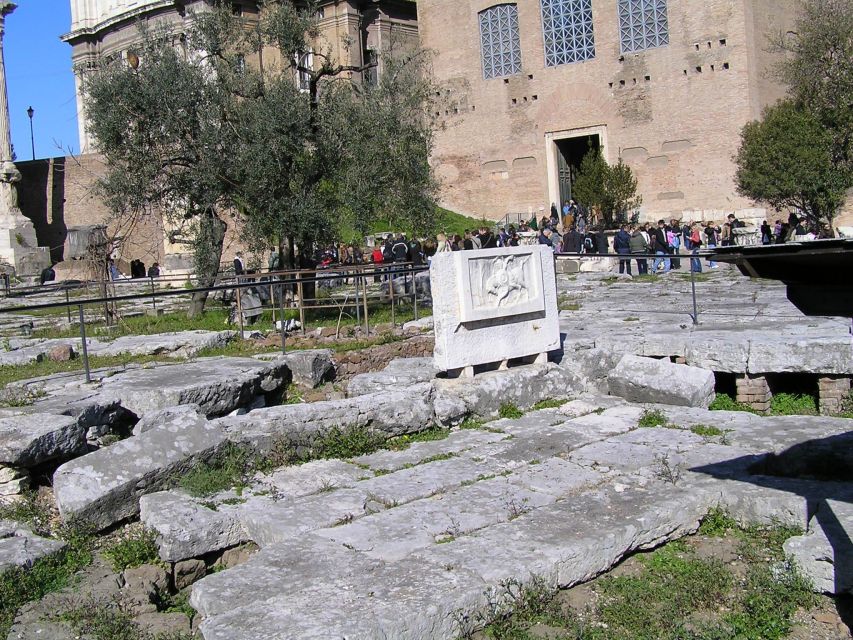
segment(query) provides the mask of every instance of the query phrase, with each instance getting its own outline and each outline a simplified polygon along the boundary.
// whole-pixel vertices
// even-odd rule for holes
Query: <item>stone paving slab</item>
[[[0,418],[0,464],[18,467],[30,467],[57,458],[67,458],[79,455],[86,450],[85,429],[74,418],[60,415],[33,414]]]
[[[317,530],[313,534],[336,542],[374,558],[392,562],[399,560],[418,549],[450,541],[455,538],[500,522],[507,521],[528,510],[553,502],[557,498],[547,493],[534,491],[501,477],[485,480],[438,495],[365,517],[353,523],[333,528]]]
[[[296,498],[310,495],[336,488],[345,488],[354,486],[359,480],[371,477],[373,473],[355,464],[339,460],[318,460],[295,466],[282,468],[269,475],[256,474],[252,489],[256,494],[266,489],[273,491],[280,498]]]

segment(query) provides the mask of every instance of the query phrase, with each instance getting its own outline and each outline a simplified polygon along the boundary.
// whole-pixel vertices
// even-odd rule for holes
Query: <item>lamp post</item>
[[[34,109],[30,106],[27,110],[27,114],[29,118],[30,124],[31,140],[32,160],[36,159],[35,158],[34,145],[33,122]]]

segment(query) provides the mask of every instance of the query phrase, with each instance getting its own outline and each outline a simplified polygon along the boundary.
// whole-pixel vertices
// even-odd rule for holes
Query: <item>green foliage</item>
[[[739,411],[757,414],[758,412],[753,409],[747,404],[735,401],[730,395],[726,394],[718,393],[715,398],[709,406],[709,410],[714,411]]]
[[[67,545],[63,551],[38,561],[28,569],[14,568],[0,574],[0,637],[6,637],[13,622],[18,609],[26,603],[38,600],[47,594],[61,589],[72,583],[75,573],[92,563],[91,535],[88,531],[74,526],[67,526],[60,532]]]
[[[816,399],[812,396],[786,393],[780,393],[774,395],[771,400],[771,405],[770,412],[774,415],[818,415],[818,408]]]
[[[848,0],[806,0],[801,4],[802,12],[794,26],[776,39],[776,46],[787,55],[781,56],[776,69],[777,75],[790,86],[793,97],[816,117],[831,136],[831,156],[836,165],[849,172],[853,166],[853,7]]]
[[[134,529],[129,531],[118,540],[103,549],[102,553],[117,573],[126,569],[159,562],[159,557],[155,534],[147,529]]]
[[[723,430],[711,425],[698,424],[690,427],[691,432],[704,438],[708,438],[722,436],[726,433]]]
[[[719,507],[713,507],[701,522],[699,534],[712,537],[723,537],[727,532],[738,529],[737,522],[724,510]]]
[[[195,617],[196,613],[195,609],[189,604],[190,589],[185,589],[176,593],[166,596],[158,605],[158,609],[166,613],[183,613],[191,620]]]
[[[584,156],[576,179],[573,184],[573,195],[577,201],[590,207],[596,206],[601,210],[606,226],[612,227],[615,220],[625,218],[630,210],[638,208],[642,203],[642,196],[637,194],[637,180],[630,167],[620,159],[613,165],[608,164],[601,150],[591,151]]]
[[[470,429],[480,429],[487,421],[471,416],[467,416],[459,426],[459,429],[465,430]]]
[[[737,168],[736,177],[738,193],[754,200],[767,203],[776,209],[797,208],[804,212],[813,224],[830,225],[845,199],[845,192],[853,183],[853,174],[840,168],[834,161],[832,154],[832,134],[813,114],[791,101],[785,101],[765,109],[762,121],[748,123],[742,130],[741,145],[736,158]]]
[[[537,402],[530,410],[535,411],[546,409],[556,408],[560,407],[568,401],[567,399],[547,399]]]
[[[515,404],[511,403],[505,403],[500,406],[499,411],[499,417],[505,419],[517,419],[521,418],[525,414]]]
[[[198,497],[208,496],[236,486],[242,486],[245,476],[249,473],[251,457],[248,450],[228,442],[221,452],[210,461],[198,464],[182,476],[178,482],[178,486],[191,495]]]
[[[638,422],[638,427],[644,428],[661,427],[665,427],[667,424],[667,418],[665,414],[658,410],[644,410]]]
[[[22,499],[8,504],[0,504],[0,520],[11,520],[27,525],[36,533],[40,535],[50,535],[51,517],[50,509],[44,502],[39,500],[38,494],[34,491],[28,491],[23,494]]]
[[[447,438],[450,433],[449,429],[438,427],[428,429],[415,433],[398,436],[389,440],[385,443],[385,447],[391,450],[397,451],[406,449],[414,443],[423,442],[439,441]]]
[[[353,427],[344,428],[334,427],[320,437],[313,445],[310,456],[315,459],[350,458],[372,453],[382,447],[386,440],[385,436],[366,427]]]

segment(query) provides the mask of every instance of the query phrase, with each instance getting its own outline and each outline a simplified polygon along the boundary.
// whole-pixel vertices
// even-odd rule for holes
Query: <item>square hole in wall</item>
[[[532,98],[533,101],[537,101],[538,99],[538,95],[533,95]]]
[[[723,64],[723,69],[725,70],[729,70],[730,68],[730,66],[728,62],[724,63]]]
[[[715,71],[715,66],[716,65],[712,64],[710,65],[710,69],[712,72]]]
[[[529,74],[528,77],[528,79],[532,80],[534,79],[534,75],[533,74]]]
[[[609,82],[608,84],[611,89],[613,88],[613,82]]]
[[[727,40],[724,38],[723,38],[719,40],[719,45],[722,47],[727,46]]]
[[[702,67],[700,66],[698,66],[695,68],[697,73],[702,73]]]
[[[644,78],[645,82],[650,82],[651,78],[649,75],[646,75]]]
[[[503,84],[509,84],[509,79],[507,78],[505,78],[503,82],[505,83]]]
[[[620,80],[619,82],[620,86],[625,86],[625,80]]]
[[[512,104],[515,105],[517,104],[517,100],[516,98],[512,98]]]

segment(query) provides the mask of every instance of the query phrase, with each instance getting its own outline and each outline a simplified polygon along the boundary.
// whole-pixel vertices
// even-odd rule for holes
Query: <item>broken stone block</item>
[[[30,482],[28,477],[20,478],[4,483],[0,483],[0,496],[8,496],[22,494],[29,486]]]
[[[66,546],[64,542],[53,540],[36,535],[26,526],[14,521],[6,520],[0,520],[0,574],[14,567],[29,568],[39,559],[59,552]]]
[[[347,386],[347,397],[352,397],[379,392],[392,388],[403,388],[416,384],[430,381],[436,377],[436,371],[432,358],[400,358],[390,362],[383,371],[360,374],[353,377]]]
[[[215,511],[199,504],[187,496],[177,492],[158,492],[140,498],[140,518],[144,525],[157,533],[157,541],[161,559],[168,562],[176,562],[205,555],[211,552],[238,545],[248,540],[248,536],[230,510],[224,507],[220,510]]]
[[[291,372],[294,383],[311,388],[315,388],[328,378],[334,370],[331,350],[323,349],[311,350],[291,351],[278,358],[286,363]]]
[[[712,371],[684,365],[675,364],[668,361],[629,355],[624,356],[608,377],[608,384],[610,393],[630,401],[645,403],[656,403],[692,407],[707,407],[714,398],[715,377]]]
[[[0,418],[0,463],[5,466],[32,467],[49,460],[75,457],[86,451],[85,429],[79,425],[77,419],[67,416],[40,414],[22,415]]]

